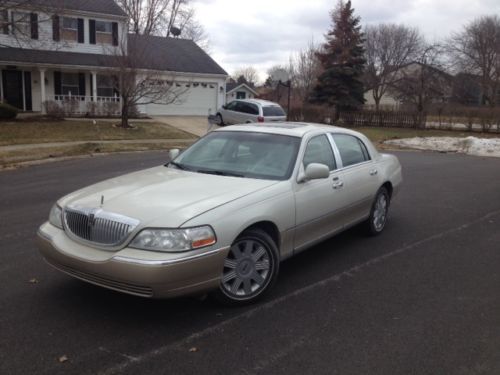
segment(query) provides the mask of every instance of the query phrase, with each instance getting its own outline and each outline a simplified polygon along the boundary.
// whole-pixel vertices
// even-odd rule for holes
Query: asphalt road
[[[191,298],[157,301],[124,295],[77,281],[54,270],[44,263],[34,245],[35,230],[47,217],[51,205],[60,196],[85,185],[130,171],[158,164],[167,158],[165,153],[118,155],[53,163],[0,173],[0,374],[444,374],[500,374],[500,159],[432,153],[399,152],[404,169],[404,186],[392,205],[389,222],[385,232],[377,238],[365,238],[356,227],[284,263],[276,286],[264,301],[256,305],[235,309],[223,308],[212,302]]]

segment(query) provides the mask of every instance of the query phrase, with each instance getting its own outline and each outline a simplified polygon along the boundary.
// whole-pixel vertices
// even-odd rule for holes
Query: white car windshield
[[[253,132],[227,131],[217,131],[208,134],[186,150],[168,165],[181,169],[201,173],[207,173],[228,176],[278,180],[285,180],[289,178],[293,170],[301,140],[299,137]]]

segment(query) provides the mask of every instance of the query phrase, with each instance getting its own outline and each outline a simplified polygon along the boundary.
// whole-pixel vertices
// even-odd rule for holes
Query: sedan
[[[60,199],[52,208],[48,220],[38,230],[38,246],[46,261],[57,269],[81,280],[118,291],[144,297],[162,298],[208,292],[223,303],[236,305],[255,301],[268,291],[278,276],[280,262],[360,222],[370,235],[379,235],[386,226],[390,201],[396,194],[402,181],[400,162],[395,156],[380,153],[364,135],[347,129],[301,123],[270,124],[230,126],[207,134],[183,152],[170,150],[170,163],[108,180],[79,190]]]

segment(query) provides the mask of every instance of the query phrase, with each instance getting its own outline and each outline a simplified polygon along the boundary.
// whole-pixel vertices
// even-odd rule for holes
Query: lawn
[[[8,145],[42,143],[77,141],[127,140],[158,139],[192,139],[196,137],[188,133],[158,122],[152,122],[130,121],[134,128],[130,129],[119,128],[114,125],[119,122],[96,120],[95,125],[92,120],[63,120],[61,121],[30,121],[0,122],[0,146]]]
[[[94,124],[92,120],[66,120],[64,121],[36,121],[0,122],[0,146],[59,142],[82,141],[86,143],[75,145],[56,145],[49,147],[18,148],[0,151],[0,168],[38,160],[84,155],[93,155],[102,153],[156,150],[162,150],[187,147],[197,137],[191,134],[158,122],[132,121],[134,129],[125,129],[114,127],[115,121],[98,121]],[[383,145],[383,141],[392,139],[433,136],[441,136],[464,137],[471,135],[481,138],[495,137],[495,134],[481,133],[471,133],[457,131],[393,128],[360,127],[352,129],[363,133],[382,149],[387,147]],[[117,140],[131,141],[126,143],[110,142]]]
[[[361,132],[377,145],[381,145],[385,140],[405,138],[422,137],[437,137],[441,136],[445,137],[464,137],[473,136],[479,138],[488,138],[499,137],[499,134],[472,132],[453,131],[426,129],[389,128],[367,127],[352,128],[352,129]]]

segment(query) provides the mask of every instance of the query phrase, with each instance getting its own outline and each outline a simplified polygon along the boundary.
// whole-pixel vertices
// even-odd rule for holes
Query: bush
[[[65,116],[65,112],[63,108],[57,102],[53,101],[46,101],[42,104],[46,107],[45,108],[47,116],[56,119],[63,119]]]
[[[8,120],[15,119],[18,113],[18,109],[8,104],[4,103],[0,103],[0,119],[4,119]]]

